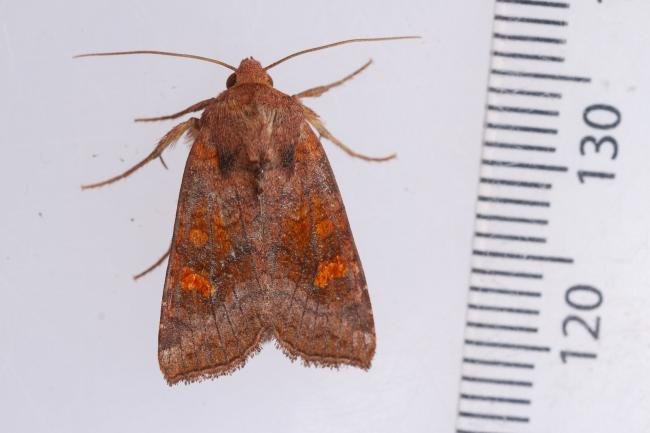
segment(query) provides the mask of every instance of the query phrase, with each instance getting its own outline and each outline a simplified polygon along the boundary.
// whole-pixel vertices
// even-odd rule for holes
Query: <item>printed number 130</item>
[[[612,105],[602,104],[593,104],[584,109],[583,115],[583,119],[586,125],[596,130],[610,131],[616,128],[621,122],[621,114],[619,110]],[[598,136],[588,135],[582,138],[579,149],[582,156],[587,157],[592,157],[596,154],[608,156],[610,160],[614,160],[618,157],[619,151],[619,146],[617,140],[611,135]],[[615,174],[611,172],[586,170],[577,170],[578,179],[581,183],[585,183],[588,178],[615,179]]]

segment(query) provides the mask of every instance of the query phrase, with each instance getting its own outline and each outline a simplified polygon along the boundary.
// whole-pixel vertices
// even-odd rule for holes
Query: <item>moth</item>
[[[198,111],[203,113],[176,124],[158,143],[148,156],[120,175],[81,188],[98,188],[125,178],[149,162],[160,159],[164,150],[185,135],[193,141],[182,179],[170,251],[137,278],[169,258],[164,287],[159,332],[159,364],[167,383],[190,382],[231,373],[261,348],[261,344],[272,339],[290,359],[300,358],[307,364],[336,367],[346,364],[368,370],[375,352],[376,340],[371,304],[363,272],[339,190],[318,136],[329,140],[350,155],[369,161],[387,161],[396,155],[374,158],[357,153],[330,134],[314,111],[303,105],[302,98],[316,97],[348,81],[368,67],[372,61],[338,81],[289,96],[275,89],[268,70],[299,55],[347,43],[415,38],[415,36],[351,39],[293,53],[265,67],[249,56],[237,68],[219,60],[193,55],[150,50],[83,54],[75,57],[152,54],[190,58],[214,63],[234,71],[226,80],[226,89],[217,96],[202,101],[172,115],[135,120],[140,121],[172,120]]]

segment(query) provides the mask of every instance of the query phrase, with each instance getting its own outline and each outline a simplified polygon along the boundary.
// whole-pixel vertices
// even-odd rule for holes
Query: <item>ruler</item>
[[[570,432],[650,432],[650,130],[650,3],[638,1],[579,0],[567,1],[496,0],[495,4],[482,156],[476,202],[476,214],[456,428],[458,433]]]

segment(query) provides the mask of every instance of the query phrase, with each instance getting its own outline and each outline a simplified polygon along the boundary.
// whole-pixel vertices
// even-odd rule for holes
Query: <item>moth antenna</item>
[[[293,53],[274,62],[264,68],[264,70],[268,70],[290,59],[304,54],[337,46],[350,43],[365,42],[384,41],[406,39],[418,39],[422,36],[411,35],[413,36],[397,36],[389,37],[367,38],[357,38],[340,41],[324,45],[303,50]]]
[[[164,51],[146,50],[137,50],[135,51],[109,52],[86,53],[73,56],[73,58],[77,58],[101,56],[116,56],[120,55],[143,54],[150,54],[167,56],[180,57],[204,61],[220,65],[236,72],[236,68],[226,63],[219,60],[191,54],[168,52]]]

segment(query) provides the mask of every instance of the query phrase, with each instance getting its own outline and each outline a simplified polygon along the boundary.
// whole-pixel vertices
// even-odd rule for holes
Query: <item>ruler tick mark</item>
[[[489,111],[506,112],[510,113],[527,114],[533,115],[552,116],[559,116],[559,111],[552,110],[548,110],[536,109],[520,107],[506,106],[502,106],[488,105],[487,107]]]
[[[493,35],[495,39],[500,39],[512,41],[529,42],[545,43],[554,44],[565,44],[566,40],[565,39],[545,37],[528,35],[514,34],[510,34],[496,33],[496,31]]]
[[[488,366],[510,368],[534,369],[534,364],[530,363],[515,362],[490,359],[483,359],[464,357],[463,360],[464,363]]]
[[[494,50],[492,54],[496,57],[500,57],[513,59],[524,60],[542,61],[553,62],[563,62],[565,61],[564,57],[559,56],[543,55],[526,53],[498,51]]]
[[[471,269],[471,273],[486,275],[508,277],[516,278],[535,279],[543,279],[543,274],[532,273],[512,271],[498,270],[494,269],[476,268],[475,267]]]
[[[556,147],[537,145],[521,144],[490,141],[485,141],[484,144],[486,147],[490,147],[510,149],[519,150],[532,151],[547,152],[552,153],[556,151]]]
[[[522,89],[506,88],[496,87],[488,87],[488,92],[492,93],[512,95],[537,97],[550,98],[560,99],[562,97],[562,93],[552,92],[537,91]]]
[[[557,135],[559,130],[552,128],[545,128],[532,126],[522,125],[504,124],[498,123],[487,122],[486,127],[490,129],[508,130],[510,131],[543,134]]]
[[[535,24],[545,25],[562,26],[566,26],[569,24],[565,21],[561,20],[557,20],[536,18],[515,16],[501,15],[495,15],[494,18],[495,20],[500,21],[520,23]]]
[[[536,207],[550,207],[550,202],[546,201],[528,200],[511,198],[505,197],[501,197],[487,196],[479,195],[478,198],[479,201],[484,202],[504,204],[518,205]]]
[[[521,417],[505,415],[492,414],[469,412],[459,411],[459,416],[464,417],[476,418],[492,420],[497,420],[503,422],[513,422],[528,423],[530,418],[526,417]]]
[[[475,232],[475,236],[478,237],[493,239],[504,240],[516,241],[523,242],[527,242],[546,243],[546,238],[542,237],[525,236],[517,235],[499,234],[493,233],[479,232]]]
[[[481,214],[476,214],[476,218],[484,220],[519,223],[539,225],[548,225],[548,220],[544,219],[538,219],[508,216],[492,214]]]
[[[466,339],[465,344],[469,345],[487,347],[506,349],[541,352],[550,352],[550,347],[545,346],[531,345],[527,345],[512,343],[497,342]]]
[[[469,321],[465,324],[469,327],[507,331],[519,332],[534,333],[538,333],[538,328],[534,327],[520,326],[499,324],[479,322]]]
[[[484,383],[503,385],[515,386],[528,387],[532,387],[533,383],[529,381],[512,380],[502,379],[486,378],[482,377],[470,376],[462,375],[461,380],[469,382]]]
[[[539,315],[540,311],[536,309],[515,308],[511,307],[505,307],[486,305],[469,303],[468,306],[469,309],[498,312],[505,313],[522,314],[529,315]]]
[[[568,172],[568,167],[564,166],[544,164],[538,164],[521,162],[502,160],[487,159],[483,159],[482,164],[491,166],[495,166],[511,168],[519,168],[524,169],[539,170],[561,172]]]
[[[498,258],[534,261],[540,261],[558,263],[573,264],[574,260],[571,258],[552,256],[535,255],[507,252],[473,249],[473,255]]]
[[[486,401],[502,403],[521,404],[528,405],[532,402],[528,399],[523,399],[506,397],[492,396],[480,395],[461,393],[460,395],[462,399],[473,400]]]
[[[539,79],[544,79],[566,81],[580,82],[587,83],[591,82],[591,78],[575,76],[541,73],[497,69],[492,69],[491,73],[495,75],[499,75],[508,76],[528,78]]]
[[[569,8],[569,4],[570,3],[539,0],[495,0],[499,3],[507,3],[523,5],[532,6],[536,6],[556,8]]]
[[[470,286],[470,291],[485,293],[497,294],[517,296],[537,297],[541,297],[541,292],[528,291],[522,290],[518,290],[499,288],[486,287],[474,286]]]
[[[484,177],[480,177],[480,183],[500,185],[520,187],[530,188],[547,189],[551,189],[553,184],[539,182],[521,181],[509,179],[492,178]]]

